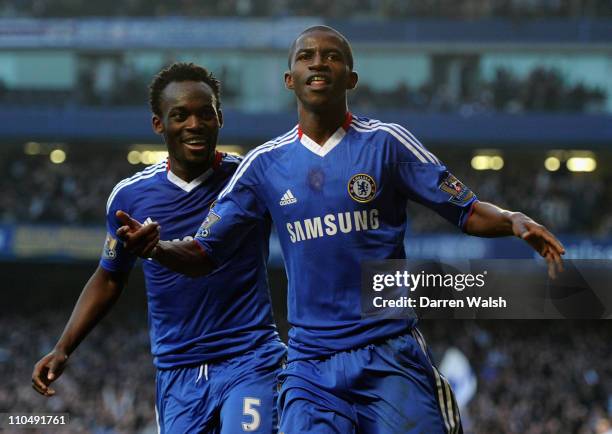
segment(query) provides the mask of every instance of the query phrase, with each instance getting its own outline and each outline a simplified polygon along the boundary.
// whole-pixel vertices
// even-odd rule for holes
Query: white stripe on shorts
[[[439,372],[430,359],[425,339],[416,327],[410,332],[419,345],[421,349],[430,363],[433,371],[436,384],[437,399],[439,408],[448,434],[457,434],[460,426],[460,418],[455,398],[448,382]]]

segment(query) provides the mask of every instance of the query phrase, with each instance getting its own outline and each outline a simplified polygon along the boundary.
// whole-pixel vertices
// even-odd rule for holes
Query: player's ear
[[[347,88],[347,90],[351,90],[355,88],[357,84],[358,80],[358,76],[357,72],[353,71],[351,71],[349,77]]]
[[[284,79],[286,88],[290,90],[293,90],[294,88],[293,78],[290,71],[286,71],[284,75]]]
[[[152,125],[153,131],[157,134],[163,134],[165,131],[164,125],[161,119],[158,115],[154,114],[153,113],[152,120]]]
[[[223,126],[223,113],[221,109],[219,109],[221,108],[217,109],[217,112],[219,124],[219,128],[222,128]]]

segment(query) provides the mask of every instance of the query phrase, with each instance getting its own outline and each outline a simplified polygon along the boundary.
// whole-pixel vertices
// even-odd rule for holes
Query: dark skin
[[[171,82],[164,90],[161,99],[161,113],[152,115],[152,129],[162,136],[168,148],[170,165],[174,174],[188,182],[196,178],[210,168],[214,158],[219,129],[222,125],[222,115],[216,106],[216,99],[210,86],[202,82]],[[60,377],[66,367],[69,357],[87,335],[111,309],[119,297],[127,281],[129,273],[112,273],[99,266],[84,287],[65,328],[53,350],[37,362],[32,373],[32,387],[41,394],[48,397],[55,395],[55,390],[49,385]],[[153,232],[136,244],[136,248],[145,251],[156,245],[159,238],[159,225],[152,223]],[[119,210],[118,215],[121,221],[130,223],[131,218]]]
[[[199,243],[195,240],[187,241],[159,241],[159,224],[155,222],[143,225],[123,211],[118,211],[117,216],[124,225],[117,230],[117,236],[124,241],[125,248],[131,252],[143,258],[152,258],[173,271],[192,277],[207,275],[213,270],[214,266]]]
[[[299,124],[306,135],[321,145],[343,124],[348,109],[346,99],[348,90],[355,88],[358,80],[357,74],[352,70],[342,37],[331,30],[318,29],[303,34],[296,40],[290,62],[291,69],[285,73],[285,83],[287,88],[293,90],[297,96]],[[468,234],[485,237],[496,237],[514,235],[524,239],[549,263],[549,276],[555,277],[557,271],[562,270],[561,256],[566,252],[559,240],[543,226],[537,223],[524,214],[506,211],[486,202],[476,202],[473,207],[472,214],[467,222],[465,230]],[[324,80],[312,82],[312,76],[321,76]]]
[[[341,38],[332,32],[318,30],[301,35],[296,41],[294,50],[291,57],[291,69],[285,73],[284,78],[287,89],[293,90],[297,98],[299,124],[305,134],[319,144],[323,144],[343,124],[347,110],[347,91],[355,88],[359,76],[349,67],[346,53]]]
[[[203,82],[186,81],[169,83],[163,91],[160,105],[161,113],[152,115],[152,127],[157,134],[162,135],[168,148],[171,171],[180,178],[188,182],[199,176],[211,167],[214,157],[218,134],[223,122],[222,113],[216,106],[216,98],[210,86]]]
[[[66,367],[70,355],[85,337],[106,314],[118,299],[127,281],[128,273],[112,273],[102,268],[98,267],[84,287],[67,324],[60,338],[52,351],[43,357],[35,364],[32,376],[32,387],[42,395],[49,397],[55,395],[55,390],[49,385],[61,375]]]
[[[526,242],[547,261],[549,278],[555,279],[558,273],[563,271],[562,257],[565,253],[565,249],[561,242],[545,227],[521,212],[513,212],[502,209],[493,204],[479,201],[472,206],[472,213],[467,221],[464,231],[468,234],[483,237],[517,236]]]
[[[285,73],[285,83],[287,88],[294,91],[297,98],[299,125],[306,135],[322,146],[343,123],[347,112],[347,91],[356,87],[358,76],[350,66],[346,45],[341,36],[332,30],[316,29],[302,34],[297,39],[290,57],[290,70]],[[522,213],[504,210],[492,204],[478,201],[472,207],[472,213],[463,230],[470,235],[486,237],[516,236],[524,240],[547,261],[549,277],[554,278],[562,269],[562,255],[566,252],[560,241],[542,225]],[[178,264],[189,269],[189,275],[199,275],[209,273],[213,266],[197,242],[157,242],[155,227],[143,226],[122,216],[125,224],[118,232],[126,241],[126,246],[139,256],[152,257],[173,270],[177,270]]]

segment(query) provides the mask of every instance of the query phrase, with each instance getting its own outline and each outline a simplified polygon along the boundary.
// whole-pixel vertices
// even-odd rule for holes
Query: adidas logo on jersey
[[[147,219],[143,222],[143,226],[144,224],[145,226],[154,222],[153,221],[151,218],[152,217],[147,217]]]
[[[290,190],[287,190],[283,196],[282,197],[279,203],[282,206],[284,206],[296,203],[297,199],[295,198]]]

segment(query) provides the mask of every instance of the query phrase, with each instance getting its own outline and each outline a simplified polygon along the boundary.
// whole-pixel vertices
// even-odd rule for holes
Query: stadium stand
[[[518,157],[520,152],[508,155],[505,170],[480,172],[466,167],[471,157],[469,152],[451,156],[443,149],[436,152],[462,181],[472,187],[483,200],[491,200],[504,207],[521,210],[545,224],[556,232],[592,235],[607,235],[612,228],[612,173],[573,173],[562,171],[553,173],[545,170],[538,161],[525,166]],[[125,159],[124,152],[109,153],[100,153],[96,158],[68,160],[62,164],[52,164],[45,155],[29,156],[15,153],[0,163],[0,167],[7,175],[0,182],[0,223],[52,223],[61,224],[102,225],[106,200],[115,183],[145,166],[131,166]],[[410,229],[411,233],[453,232],[454,228],[440,218],[432,218],[432,212],[412,203],[409,207]],[[91,173],[105,173],[105,177],[92,177]]]
[[[48,158],[16,158],[3,163],[9,175],[0,185],[1,221],[5,223],[29,222],[97,224],[103,226],[106,198],[115,184],[133,170],[124,159],[115,159],[95,158],[83,163],[52,164]],[[92,178],[91,173],[106,173],[108,176]]]
[[[445,83],[433,80],[415,88],[404,82],[398,83],[395,88],[388,91],[374,90],[367,82],[361,83],[350,96],[353,108],[363,110],[380,110],[399,109],[420,112],[454,112],[471,114],[496,112],[519,113],[534,111],[547,112],[603,113],[608,95],[603,89],[581,83],[567,84],[559,70],[540,67],[532,70],[525,79],[519,79],[506,69],[498,67],[494,81],[484,82],[477,80],[463,82],[459,92],[451,92]],[[3,89],[0,83],[0,103],[13,106],[29,106],[33,105],[52,106],[133,106],[136,101],[144,101],[147,97],[147,87],[150,77],[141,74],[124,64],[118,67],[112,77],[102,78],[93,63],[81,70],[78,81],[71,90]],[[240,106],[232,103],[240,91],[224,85],[223,92],[227,107]],[[101,82],[113,82],[112,86],[102,86]]]
[[[612,15],[612,5],[607,0],[550,0],[546,1],[526,0],[468,0],[459,2],[451,0],[406,1],[398,0],[346,0],[330,2],[323,0],[317,0],[306,4],[297,0],[240,0],[205,2],[198,2],[190,0],[163,1],[159,0],[152,1],[138,0],[97,4],[91,2],[59,0],[45,1],[31,0],[25,1],[5,0],[0,3],[0,16],[11,17],[29,16],[42,17],[118,16],[127,17],[180,15],[206,17],[233,16],[249,17],[272,16],[280,17],[293,16],[310,16],[316,10],[316,15],[334,18],[369,18],[448,17],[470,19],[493,17],[532,18],[556,16],[561,17],[572,17]]]
[[[490,82],[463,83],[458,95],[451,94],[445,84],[430,82],[417,88],[412,88],[405,82],[397,85],[395,89],[387,92],[374,91],[366,84],[359,85],[351,97],[353,105],[361,109],[401,109],[417,111],[475,113],[497,112],[518,113],[533,111],[548,112],[585,112],[592,113],[603,112],[607,94],[601,89],[582,84],[566,85],[561,74],[557,70],[540,67],[532,70],[524,80],[517,79],[510,71],[502,68],[497,69],[495,79]]]
[[[31,386],[27,382],[29,367],[34,359],[53,346],[51,331],[56,335],[66,321],[67,311],[44,311],[34,317],[3,315],[0,321],[0,329],[8,331],[0,334],[0,366],[7,375],[0,393],[0,407],[6,412],[40,412],[42,405],[47,412],[70,413],[70,423],[63,432],[76,433],[156,433],[154,405],[154,372],[149,351],[145,316],[127,316],[117,323],[106,322],[83,343],[69,369],[62,377],[61,391],[52,400],[33,399]]]
[[[610,346],[606,344],[608,333],[601,323],[584,321],[542,321],[535,329],[531,321],[492,321],[486,322],[426,321],[421,326],[439,351],[452,346],[461,348],[471,362],[478,379],[478,392],[464,413],[469,420],[470,430],[477,433],[505,433],[554,434],[565,433],[588,434],[609,434],[612,399],[612,369],[606,361],[611,357]],[[449,327],[453,329],[453,334],[448,332]]]
[[[470,361],[478,383],[478,392],[463,411],[467,432],[511,434],[609,434],[610,420],[608,416],[612,402],[612,368],[608,362],[612,357],[608,331],[599,322],[577,321],[547,321],[534,328],[531,321],[423,321],[421,326],[439,361],[448,347],[459,347]],[[17,410],[21,412],[35,411],[70,412],[70,433],[156,433],[154,407],[154,372],[150,360],[144,313],[141,307],[132,309],[130,314],[103,322],[75,353],[73,361],[56,386],[59,394],[50,400],[32,400],[32,391],[27,381],[31,363],[53,346],[52,336],[59,332],[68,314],[66,310],[45,310],[32,319],[12,314],[0,316],[0,329],[11,331],[0,334],[0,366],[6,377],[0,392],[0,407],[6,412]]]

